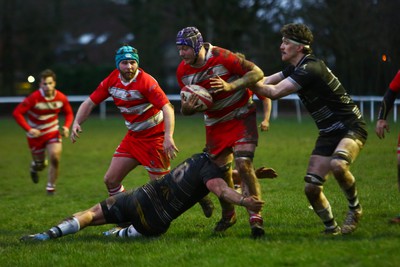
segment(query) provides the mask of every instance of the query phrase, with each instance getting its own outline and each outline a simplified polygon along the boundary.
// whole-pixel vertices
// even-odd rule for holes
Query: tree
[[[399,59],[396,46],[399,40],[391,34],[393,28],[399,28],[398,23],[394,23],[396,16],[394,12],[400,8],[400,3],[396,1],[358,0],[349,1],[345,0],[303,0],[301,9],[297,10],[294,14],[299,20],[303,20],[313,31],[315,41],[313,47],[317,54],[326,60],[328,64],[340,78],[342,82],[351,94],[361,95],[370,94],[377,94],[377,89],[385,88],[388,80],[381,78],[382,72],[393,74],[400,64],[386,64],[383,71],[381,59],[382,53],[391,53],[391,60]]]

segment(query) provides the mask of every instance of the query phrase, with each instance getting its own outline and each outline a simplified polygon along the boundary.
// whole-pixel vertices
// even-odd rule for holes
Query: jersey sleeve
[[[92,101],[97,105],[101,103],[103,101],[109,97],[109,94],[107,89],[104,85],[104,81],[102,81],[96,89],[97,90],[93,91],[91,95],[89,96]]]
[[[388,115],[392,108],[396,99],[397,95],[400,90],[400,71],[398,71],[396,75],[389,85],[389,87],[385,93],[382,100],[379,110],[378,115],[378,120],[386,120]]]
[[[161,110],[163,106],[169,103],[169,100],[164,92],[158,83],[151,75],[143,73],[143,77],[145,81],[144,86],[145,89],[141,92],[148,100],[154,107]]]
[[[297,89],[304,88],[308,88],[310,84],[314,81],[317,76],[318,78],[318,70],[314,67],[312,63],[299,68],[294,68],[292,73],[290,74],[288,78],[297,88]]]
[[[31,108],[33,105],[32,106],[31,96],[26,97],[21,103],[17,105],[13,112],[13,116],[16,121],[25,131],[29,131],[31,128],[29,124],[27,122],[24,116]]]
[[[389,85],[390,90],[394,91],[395,92],[399,92],[400,90],[400,70],[399,70]]]
[[[289,77],[294,71],[295,70],[295,66],[291,65],[287,67],[282,71],[282,73],[284,77],[285,78]]]
[[[232,73],[241,76],[245,75],[249,71],[253,70],[255,64],[238,56],[234,53],[228,50],[218,47],[214,47],[213,53],[216,53],[223,56],[221,58],[225,61],[224,66],[228,68]]]
[[[119,77],[118,76],[119,71],[117,69],[112,72],[111,72],[109,76],[104,79],[92,93],[89,97],[94,103],[94,104],[98,105],[109,97],[110,97],[110,94],[108,90],[109,89],[109,85],[113,84],[113,80]]]
[[[73,111],[71,106],[69,102],[67,97],[64,94],[63,105],[63,110],[62,110],[65,115],[65,118],[64,127],[70,128],[72,124],[73,120]]]
[[[203,166],[201,170],[200,171],[200,177],[204,178],[203,179],[204,184],[206,184],[207,181],[216,178],[222,178],[223,176],[223,174],[220,168],[214,163],[209,160],[203,165]]]

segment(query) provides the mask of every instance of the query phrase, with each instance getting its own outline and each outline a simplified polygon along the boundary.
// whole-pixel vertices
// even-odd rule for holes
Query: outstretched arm
[[[250,89],[257,94],[267,97],[273,100],[281,98],[290,94],[294,93],[298,90],[294,84],[287,79],[282,79],[279,83],[275,84],[267,83],[274,80],[269,77],[265,77],[253,87]]]
[[[258,66],[254,65],[253,69],[249,71],[244,75],[240,78],[235,80],[234,81],[229,83],[225,81],[218,76],[210,79],[210,84],[213,92],[229,91],[242,89],[251,87],[252,86],[262,79],[264,74],[263,72]]]
[[[216,178],[209,180],[206,184],[207,188],[221,199],[233,204],[244,206],[248,209],[256,213],[260,211],[264,205],[264,201],[258,199],[253,196],[245,197],[240,194],[228,186],[225,181],[221,178]]]
[[[91,112],[96,106],[96,104],[89,98],[87,98],[80,106],[76,114],[76,116],[72,126],[72,130],[70,138],[73,144],[74,143],[75,143],[79,137],[79,133],[82,132],[81,124],[87,119]]]

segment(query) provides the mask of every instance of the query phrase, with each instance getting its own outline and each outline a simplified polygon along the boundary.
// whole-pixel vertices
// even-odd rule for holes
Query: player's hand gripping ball
[[[204,87],[198,85],[192,84],[194,85],[187,85],[182,88],[180,93],[181,97],[185,100],[189,99],[190,96],[194,94],[198,97],[197,105],[200,106],[197,110],[198,111],[205,111],[213,106],[213,99],[211,95]]]

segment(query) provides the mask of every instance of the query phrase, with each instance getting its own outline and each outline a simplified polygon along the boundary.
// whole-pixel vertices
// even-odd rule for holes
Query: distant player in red
[[[388,114],[392,108],[394,103],[397,96],[400,91],[400,70],[399,70],[389,85],[389,87],[386,92],[383,98],[379,112],[375,131],[378,137],[382,140],[385,136],[385,131],[389,132],[389,125],[386,119],[387,119]],[[397,166],[398,174],[397,172],[398,184],[398,189],[400,192],[400,133],[398,137],[397,160]],[[400,214],[394,218],[390,220],[391,223],[400,224]]]
[[[30,171],[31,177],[34,183],[38,183],[39,179],[38,172],[43,170],[47,166],[46,151],[50,165],[49,167],[48,178],[46,189],[49,194],[55,193],[55,187],[59,172],[59,165],[62,149],[62,143],[61,134],[65,137],[69,137],[69,129],[73,120],[73,112],[66,96],[55,88],[56,84],[56,75],[52,70],[46,69],[40,75],[40,88],[24,99],[13,111],[13,115],[18,124],[26,131],[28,143],[32,154],[33,161],[31,162]],[[58,115],[62,111],[65,115],[65,121],[60,134],[59,123]]]
[[[124,138],[116,149],[108,169],[104,177],[104,181],[110,196],[125,191],[122,181],[128,173],[140,165],[145,166],[151,180],[155,180],[170,172],[170,159],[174,159],[178,150],[173,140],[174,124],[175,126],[174,108],[155,79],[139,67],[139,56],[136,49],[131,46],[125,45],[117,50],[115,57],[116,69],[102,81],[93,93],[79,107],[72,128],[71,139],[74,144],[82,131],[81,124],[87,119],[94,108],[111,96],[116,106],[120,111],[125,120],[125,124],[128,130]]]
[[[261,190],[253,168],[253,159],[258,140],[258,136],[256,116],[256,106],[252,98],[252,92],[248,89],[212,94],[214,106],[205,112],[206,142],[206,150],[215,160],[219,166],[225,166],[224,180],[233,188],[232,173],[232,164],[233,160],[245,187],[242,190],[246,196],[255,196],[261,200]],[[228,50],[204,42],[201,34],[196,27],[187,27],[178,32],[176,39],[176,43],[179,55],[182,60],[177,69],[176,74],[178,83],[181,89],[184,85],[197,84],[212,92],[215,83],[231,88],[247,88],[263,78],[263,71],[253,63],[240,57]],[[217,224],[214,230],[218,232],[224,231],[236,222],[234,206],[225,202],[221,202],[222,208],[222,218]],[[261,213],[248,210],[250,218],[250,224],[253,237],[264,236],[263,221]],[[196,104],[197,98],[193,96],[188,99],[182,99],[182,114],[191,115],[198,111]]]

